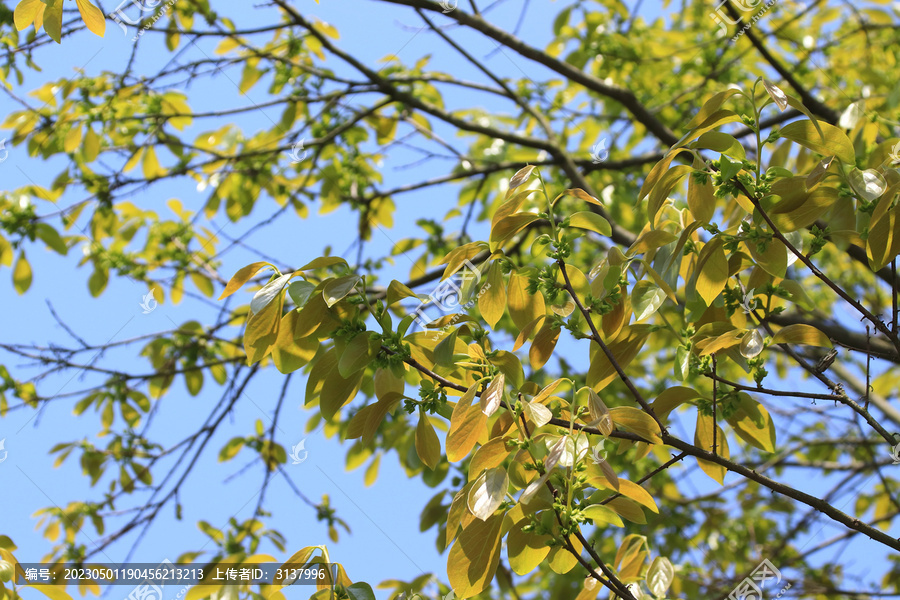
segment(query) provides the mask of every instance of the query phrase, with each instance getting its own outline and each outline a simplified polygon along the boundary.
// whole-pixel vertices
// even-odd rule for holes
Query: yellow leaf
[[[700,253],[695,271],[696,275],[696,290],[707,306],[711,306],[719,294],[725,286],[728,276],[728,262],[724,250],[722,238],[717,236],[704,246]]]
[[[661,444],[662,440],[660,436],[661,432],[659,426],[651,416],[640,409],[633,407],[616,407],[609,410],[610,416],[615,424],[621,428],[639,435],[646,440],[653,443]]]
[[[501,534],[504,512],[491,517],[484,521],[475,520],[463,529],[450,552],[448,558],[447,572],[449,583],[457,597],[464,600],[480,593],[489,587],[499,563]]]
[[[739,400],[738,408],[725,419],[731,425],[737,435],[746,442],[764,451],[775,452],[775,428],[771,417],[765,407],[751,398],[748,394],[741,392],[737,395]]]
[[[481,435],[486,425],[487,416],[483,413],[479,402],[472,403],[476,390],[476,385],[473,385],[458,401],[452,413],[449,431],[447,437],[446,448],[448,460],[452,462],[458,462],[467,456],[471,451]]]
[[[150,146],[145,151],[142,163],[142,168],[144,177],[149,180],[163,176],[167,171],[160,165],[154,148]]]
[[[640,524],[646,524],[646,518],[643,510],[632,501],[626,498],[620,497],[616,497],[609,501],[607,505],[620,516],[632,522]]]
[[[17,30],[22,31],[34,22],[38,11],[43,12],[45,5],[41,0],[22,0],[16,7],[14,13],[14,22]]]
[[[246,323],[243,342],[249,366],[261,360],[268,354],[278,337],[282,315],[283,295],[278,295],[276,299],[269,303],[260,312],[251,314]]]
[[[527,325],[532,322],[538,317],[544,315],[546,311],[543,295],[539,293],[532,295],[527,293],[528,278],[514,272],[510,274],[507,290],[507,302],[510,315],[515,325],[520,331]]]
[[[615,358],[618,365],[624,370],[637,355],[650,332],[651,325],[645,324],[637,324],[622,329],[614,341],[607,343],[607,348]],[[592,342],[591,347],[591,361],[587,376],[587,384],[592,387],[595,391],[599,392],[615,379],[618,375],[615,368],[601,348],[596,343]]]
[[[712,415],[706,415],[698,411],[697,424],[695,434],[695,444],[702,450],[713,453],[713,426],[716,431],[716,454],[726,459],[730,456],[726,439],[724,433],[718,425],[713,422]],[[715,463],[698,458],[698,464],[704,472],[721,485],[728,469]]]
[[[537,568],[544,560],[550,552],[550,547],[546,544],[552,537],[548,535],[542,535],[532,532],[523,532],[522,528],[530,523],[528,519],[524,519],[512,527],[507,538],[507,547],[510,566],[514,572],[520,575],[527,575]]]
[[[500,247],[503,242],[516,234],[533,222],[539,218],[538,215],[530,213],[512,214],[502,219],[492,226],[490,238],[491,245],[491,249],[496,249]]]
[[[513,351],[518,350],[531,336],[534,331],[544,322],[546,315],[541,315],[523,327],[517,337],[513,347]]]
[[[227,284],[225,289],[218,299],[221,300],[229,296],[239,289],[251,279],[259,270],[265,266],[273,266],[267,262],[257,262],[246,266],[235,273]]]
[[[468,470],[470,479],[476,477],[486,469],[492,469],[501,465],[512,452],[506,448],[507,439],[503,437],[497,437],[492,439],[487,443],[479,448],[473,455]]]
[[[64,140],[63,146],[66,153],[71,153],[76,151],[82,141],[83,134],[81,125],[76,124],[71,127]]]
[[[495,329],[497,323],[502,317],[506,309],[507,296],[505,287],[503,284],[503,275],[501,266],[499,261],[494,261],[489,268],[487,278],[485,285],[479,293],[478,306],[482,316],[491,328]]]
[[[381,454],[379,452],[373,459],[367,468],[364,475],[364,485],[368,487],[374,484],[377,479],[377,477],[380,465]]]
[[[539,369],[545,365],[552,355],[560,336],[560,329],[552,327],[551,321],[545,321],[544,325],[538,333],[533,342],[529,352],[529,358],[531,366],[535,370]]]
[[[688,165],[680,165],[672,168],[663,175],[653,189],[648,198],[647,212],[652,224],[656,222],[656,215],[662,207],[676,185],[678,185],[685,176],[694,169]]]
[[[441,458],[441,452],[439,439],[427,415],[420,409],[419,421],[416,428],[415,445],[418,456],[429,469],[434,470]]]
[[[104,15],[101,11],[87,0],[76,0],[77,6],[84,21],[89,30],[100,37],[104,36],[106,27]]]
[[[780,344],[784,343],[805,345],[831,348],[832,344],[827,335],[818,329],[810,325],[802,324],[793,324],[785,327],[778,331],[773,337],[772,344]]]
[[[596,198],[592,196],[580,188],[566,189],[564,194],[572,196],[589,203],[594,204],[598,206],[603,206],[602,202]]]

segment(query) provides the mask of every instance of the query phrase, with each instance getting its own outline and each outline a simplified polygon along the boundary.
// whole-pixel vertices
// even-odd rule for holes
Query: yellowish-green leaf
[[[387,304],[389,306],[397,302],[402,299],[410,297],[417,298],[419,297],[414,292],[404,284],[393,279],[389,285],[386,296]]]
[[[32,270],[24,252],[20,250],[13,272],[13,280],[14,288],[19,295],[24,294],[31,286],[33,278]]]
[[[501,530],[504,516],[501,512],[484,521],[475,520],[465,527],[458,537],[448,556],[447,571],[449,583],[458,598],[462,600],[477,595],[489,587],[499,563],[501,544]]]
[[[831,348],[832,344],[827,335],[815,327],[804,324],[793,324],[785,327],[775,333],[772,340],[772,344],[779,344],[783,343],[794,344],[800,344],[812,346]]]
[[[427,415],[420,408],[419,420],[416,428],[415,441],[415,445],[417,453],[420,459],[429,469],[434,470],[441,458],[441,451],[439,439]]]
[[[573,213],[569,218],[569,224],[574,227],[593,231],[603,236],[609,237],[611,234],[611,226],[609,222],[601,216],[589,211]]]
[[[800,120],[788,124],[779,130],[781,137],[791,140],[825,157],[835,156],[847,165],[855,165],[855,153],[852,142],[841,129],[827,123],[819,123],[820,132],[810,120]]]
[[[100,148],[100,138],[94,131],[92,127],[89,124],[86,129],[83,141],[82,149],[84,160],[89,163],[95,160],[99,154]],[[62,5],[62,0],[59,0],[59,4]]]
[[[640,436],[651,443],[661,444],[662,440],[660,436],[661,432],[659,426],[652,417],[640,409],[633,407],[615,407],[610,410],[610,415],[613,421],[617,426]]]
[[[49,37],[58,43],[61,43],[62,17],[64,0],[47,0],[43,15],[43,26]]]
[[[520,575],[526,575],[537,569],[550,552],[550,548],[546,543],[553,538],[549,535],[540,535],[532,531],[523,532],[522,528],[530,523],[528,519],[524,519],[512,527],[507,538],[507,547],[510,566],[514,572]]]
[[[595,504],[583,509],[583,515],[593,520],[596,525],[607,524],[612,524],[620,527],[624,527],[624,523],[616,512],[606,506],[598,504]]]

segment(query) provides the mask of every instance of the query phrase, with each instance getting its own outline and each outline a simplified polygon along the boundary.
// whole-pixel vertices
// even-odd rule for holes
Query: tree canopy
[[[197,0],[103,3],[26,0],[0,4],[6,174],[17,163],[44,166],[0,195],[0,280],[25,298],[56,269],[75,269],[97,301],[120,281],[141,285],[144,313],[161,304],[195,303],[189,318],[146,336],[93,342],[90,319],[60,323],[55,340],[0,339],[0,425],[21,425],[47,412],[99,417],[93,437],[49,441],[56,467],[86,477],[93,493],[64,505],[35,506],[51,565],[98,563],[117,542],[134,543],[169,510],[181,517],[183,487],[212,455],[225,468],[252,455],[260,492],[253,518],[221,526],[199,521],[215,548],[177,547],[178,562],[341,565],[313,596],[374,600],[377,585],[396,595],[533,598],[742,598],[753,589],[800,598],[900,596],[900,408],[900,279],[900,136],[898,7],[885,2],[723,0],[567,2],[549,8],[499,2],[398,0],[346,3],[346,21],[320,19],[325,4],[279,0],[250,7]],[[300,398],[312,429],[344,442],[347,469],[362,467],[375,486],[381,461],[392,460],[435,493],[416,518],[446,556],[447,569],[408,580],[360,581],[328,544],[351,532],[339,509],[295,491],[329,527],[330,542],[284,536],[266,490],[305,449],[278,426],[287,398]],[[378,57],[341,34],[367,11],[391,11],[395,29],[367,32],[396,42],[398,53]],[[208,412],[183,439],[154,426],[157,413],[185,401],[185,395],[206,399]],[[222,438],[221,425],[249,401],[244,390],[262,377],[281,387],[237,437]],[[352,248],[316,247],[290,232],[323,219],[337,213],[356,239]],[[186,599],[286,598],[283,584],[196,585]],[[116,48],[117,68],[94,68],[74,51]],[[97,585],[33,586],[55,600],[96,592]],[[7,582],[19,559],[13,539],[2,534],[0,573]],[[401,53],[405,39],[427,35],[430,54]],[[79,390],[44,385],[48,377],[79,378]],[[5,583],[0,598],[15,600],[27,586]],[[227,253],[238,250],[249,260],[226,271]],[[47,77],[43,69],[62,64],[77,74]],[[244,227],[236,236],[213,220]],[[45,305],[32,297],[32,320]]]

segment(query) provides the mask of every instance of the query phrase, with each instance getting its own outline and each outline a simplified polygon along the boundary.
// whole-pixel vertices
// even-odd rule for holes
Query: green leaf
[[[303,307],[306,303],[314,291],[316,287],[313,283],[305,280],[294,280],[288,286],[288,293],[291,298],[297,307]]]
[[[376,598],[372,588],[368,583],[362,582],[358,582],[350,585],[345,588],[351,599],[352,600],[376,600]]]

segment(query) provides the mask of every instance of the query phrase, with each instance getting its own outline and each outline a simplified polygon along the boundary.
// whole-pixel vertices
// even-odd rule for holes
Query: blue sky
[[[315,521],[314,511],[296,497],[283,478],[275,477],[267,496],[266,508],[277,516],[273,524],[287,537],[290,548],[327,543],[334,559],[345,564],[351,578],[376,584],[384,579],[410,580],[424,573],[435,573],[443,580],[447,557],[437,554],[434,529],[420,534],[417,515],[436,491],[407,478],[391,454],[382,458],[378,482],[370,488],[363,485],[364,468],[346,473],[343,460],[349,445],[326,437],[320,429],[308,434],[304,428],[311,413],[302,409],[303,379],[299,374],[292,382],[279,426],[278,439],[286,448],[305,439],[306,461],[284,467],[305,496],[317,503],[324,493],[353,532],[330,544],[324,525]],[[187,298],[178,306],[167,302],[145,315],[139,304],[147,288],[125,279],[113,279],[100,299],[90,298],[85,285],[89,270],[74,268],[81,252],[77,246],[63,259],[36,246],[28,250],[36,275],[31,291],[18,297],[6,281],[0,287],[0,305],[4,306],[3,342],[73,343],[49,314],[48,301],[65,322],[93,345],[148,335],[194,318],[208,322],[211,302]],[[43,395],[63,395],[37,416],[31,409],[12,411],[0,424],[0,439],[5,437],[8,459],[0,465],[0,483],[16,493],[0,495],[3,529],[19,546],[19,560],[39,561],[49,547],[35,529],[34,509],[101,495],[103,489],[90,489],[72,457],[63,468],[52,469],[51,445],[94,435],[100,421],[92,413],[76,420],[71,416],[72,394],[97,380],[69,372],[42,380],[39,389]],[[155,562],[204,547],[208,540],[194,525],[201,518],[220,528],[232,517],[242,520],[252,516],[261,477],[259,464],[243,470],[250,460],[247,450],[225,466],[216,462],[217,449],[232,436],[249,434],[256,418],[267,424],[284,378],[271,368],[246,389],[246,398],[222,426],[182,494],[183,521],[176,521],[169,506],[130,556],[132,561]],[[341,46],[376,67],[378,58],[395,53],[406,63],[431,53],[430,67],[476,79],[471,68],[431,33],[422,30],[411,12],[379,3],[300,0],[302,10],[338,27]],[[205,225],[292,265],[301,265],[329,246],[353,262],[356,232],[344,209],[305,220],[293,219],[254,235],[243,236],[249,225],[278,208],[270,199],[262,199],[249,220],[232,225],[221,214]],[[107,70],[120,72],[131,49],[131,39],[111,23],[103,40],[85,34],[38,53],[44,73],[28,73],[24,90],[84,67],[89,74]],[[426,215],[438,218],[457,202],[453,193],[420,192],[398,198],[393,231],[376,230],[366,248],[366,256],[385,256],[397,240],[414,234],[416,218]],[[197,397],[189,396],[179,378],[155,418],[154,430],[175,441],[191,432],[219,397],[210,385]],[[266,97],[262,83],[240,99],[235,84],[240,72],[232,71],[189,90],[193,109],[205,110],[263,102]],[[64,164],[57,159],[46,162],[28,156],[25,148],[7,146],[11,155],[0,167],[5,187],[12,189],[31,182],[46,186]],[[184,179],[159,185],[131,199],[138,205],[167,213],[166,200],[176,197],[188,208],[200,207],[208,195]],[[519,36],[540,47],[549,39],[551,19],[566,4],[559,2],[530,2]],[[465,48],[502,73],[517,77],[535,67],[509,52],[491,54],[494,43],[471,35]],[[170,59],[160,42],[148,33],[135,68],[150,72]],[[270,126],[281,114],[262,109],[241,118],[239,124],[247,132]],[[508,2],[489,15],[493,23],[511,30],[519,19],[519,5]],[[238,246],[223,256],[225,276],[258,257]],[[135,363],[134,349],[106,354],[103,365],[147,369],[145,361]],[[129,556],[135,537],[114,544],[98,561],[117,562]],[[384,170],[385,187],[408,182],[409,173],[389,167]],[[248,5],[238,11],[241,26],[250,27],[264,19]],[[204,41],[186,51],[186,60],[196,60],[213,51]],[[26,372],[23,360],[5,355],[2,360],[20,377]],[[442,173],[441,164],[416,168],[417,179]],[[393,276],[404,280],[411,262],[400,255]],[[0,117],[19,109],[4,94],[0,98]],[[218,127],[220,122],[196,122],[189,135]],[[416,158],[399,150],[391,153],[391,166]],[[699,490],[712,491],[718,486],[702,476],[695,478]],[[660,4],[645,2],[644,14],[659,15]],[[464,101],[449,91],[445,99],[451,108]],[[39,215],[53,209],[48,203],[37,200]],[[60,204],[67,205],[82,198],[70,192]],[[584,353],[570,353],[576,366]],[[260,549],[284,559],[273,547]],[[240,291],[238,300],[248,302],[249,294]],[[489,110],[495,108],[487,97],[483,105]],[[96,537],[88,526],[85,539]],[[290,591],[298,598],[305,590]]]

